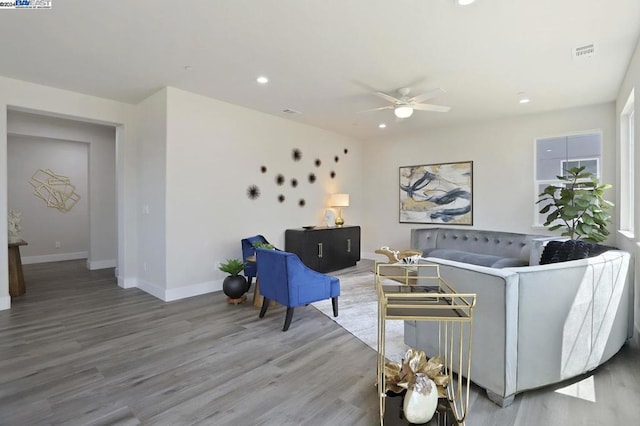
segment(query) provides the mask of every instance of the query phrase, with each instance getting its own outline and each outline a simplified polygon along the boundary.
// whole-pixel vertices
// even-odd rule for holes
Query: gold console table
[[[445,389],[449,415],[444,424],[464,424],[468,411],[470,384],[473,313],[476,301],[476,294],[459,294],[446,282],[440,276],[438,265],[428,264],[376,263],[376,286],[378,294],[378,341],[377,378],[381,425],[383,425],[387,398],[385,378],[385,331],[386,321],[395,320],[433,321],[437,323],[438,331],[438,354],[426,354],[430,357],[438,356],[443,360],[443,374],[448,376],[449,381]],[[397,273],[399,267],[409,269],[413,272],[410,277],[406,272]],[[442,420],[432,420],[433,424],[442,424]]]

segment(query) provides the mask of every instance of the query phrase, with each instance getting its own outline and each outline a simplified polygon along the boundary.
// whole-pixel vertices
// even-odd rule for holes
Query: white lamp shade
[[[411,106],[407,105],[399,105],[394,108],[394,114],[399,118],[406,118],[410,117],[413,113],[413,109]]]
[[[333,207],[348,207],[349,205],[349,194],[332,194],[330,197],[329,201],[329,205]]]

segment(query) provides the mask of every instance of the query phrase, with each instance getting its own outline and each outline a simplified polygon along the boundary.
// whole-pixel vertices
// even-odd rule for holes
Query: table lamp
[[[335,225],[339,227],[344,224],[344,220],[341,215],[341,207],[349,207],[349,194],[332,194],[330,197],[329,203],[331,207],[338,207],[338,215],[335,221]]]

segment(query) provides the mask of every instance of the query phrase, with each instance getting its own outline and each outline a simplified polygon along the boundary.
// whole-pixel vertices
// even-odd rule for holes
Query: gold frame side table
[[[476,301],[476,294],[460,294],[440,276],[438,264],[402,264],[376,263],[375,277],[378,296],[378,338],[377,377],[380,413],[380,424],[383,425],[385,411],[386,387],[384,369],[386,360],[385,353],[385,321],[394,320],[433,321],[437,323],[438,331],[438,353],[426,355],[442,357],[444,374],[448,376],[449,382],[445,389],[449,406],[456,423],[460,425],[464,424],[468,413],[470,385],[473,313]],[[399,266],[410,268],[416,275],[385,273],[385,270],[396,271]]]

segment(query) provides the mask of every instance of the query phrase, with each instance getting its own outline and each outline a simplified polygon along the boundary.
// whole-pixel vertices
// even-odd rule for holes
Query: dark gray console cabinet
[[[305,265],[319,272],[329,272],[353,266],[360,260],[360,226],[344,226],[332,228],[322,227],[310,229],[290,229],[285,231],[285,251],[297,254]]]

